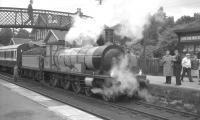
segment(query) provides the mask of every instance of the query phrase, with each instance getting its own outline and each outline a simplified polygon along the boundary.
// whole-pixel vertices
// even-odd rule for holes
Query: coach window
[[[3,53],[4,52],[0,51],[0,57],[3,58],[4,56],[3,57]]]
[[[10,58],[9,53],[9,51],[6,51],[6,58]]]
[[[4,50],[3,54],[4,52],[4,58],[6,58],[6,52]]]
[[[3,57],[6,58],[5,53],[5,51],[1,51],[3,52]]]
[[[4,57],[7,58],[6,51],[4,51]]]
[[[9,58],[12,58],[11,53],[13,51],[8,51],[9,55]]]
[[[6,58],[9,58],[8,51],[6,51]]]
[[[11,51],[7,51],[7,57],[10,58],[12,57],[10,55]]]
[[[14,51],[11,51],[11,57],[13,60],[14,56]]]
[[[14,58],[16,58],[16,51],[14,51]]]
[[[9,55],[9,58],[13,58],[11,56],[11,52],[13,51],[8,51]]]
[[[16,58],[16,50],[14,50],[14,58]]]
[[[5,57],[5,51],[2,51],[3,57],[4,59]]]
[[[8,58],[8,55],[6,50],[5,53],[5,58]]]

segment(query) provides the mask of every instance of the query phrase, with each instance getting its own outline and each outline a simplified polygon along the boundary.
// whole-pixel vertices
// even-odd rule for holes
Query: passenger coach
[[[12,74],[14,66],[18,65],[16,66],[21,67],[22,56],[22,52],[28,50],[34,46],[36,45],[32,45],[27,43],[25,44],[20,44],[14,45],[4,46],[0,47],[0,70],[3,71],[11,72]]]

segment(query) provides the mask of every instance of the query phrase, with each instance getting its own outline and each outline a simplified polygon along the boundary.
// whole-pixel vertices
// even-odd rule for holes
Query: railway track
[[[200,120],[200,116],[199,115],[181,111],[173,109],[167,107],[163,107],[151,104],[145,102],[137,101],[134,102],[129,104],[119,103],[109,103],[93,97],[87,97],[83,95],[79,94],[78,95],[72,92],[63,90],[64,89],[49,87],[51,86],[43,86],[48,88],[50,88],[45,90],[34,89],[34,87],[32,87],[21,84],[23,82],[16,82],[18,83],[13,82],[12,77],[11,75],[0,74],[1,77],[6,80],[13,83],[25,88],[43,95],[51,98],[52,99],[56,100],[65,104],[67,104],[77,108],[94,115],[101,118],[105,120],[115,120],[122,119],[111,115],[102,113],[103,112],[98,112],[91,110],[87,110],[79,104],[79,105],[72,103],[68,102],[70,101],[65,98],[60,97],[50,94],[49,95],[49,90],[50,89],[53,90],[55,94],[62,93],[64,94],[62,95],[69,95],[72,97],[76,96],[75,97],[84,101],[88,101],[86,105],[92,104],[96,106],[102,107],[105,109],[110,111],[110,109],[114,112],[119,113],[123,116],[132,116],[132,120],[145,120],[194,120]],[[33,84],[37,84],[37,82],[31,81],[28,83]],[[23,81],[25,80],[21,80],[19,81]]]
[[[199,115],[192,113],[187,112],[178,110],[177,109],[173,109],[168,107],[161,106],[163,107],[156,105],[152,104],[142,101],[138,101],[136,102],[135,103],[135,104],[140,105],[142,104],[147,107],[152,107],[159,110],[164,110],[165,111],[177,113],[181,115],[188,116],[193,116],[197,118],[200,118],[200,115]]]

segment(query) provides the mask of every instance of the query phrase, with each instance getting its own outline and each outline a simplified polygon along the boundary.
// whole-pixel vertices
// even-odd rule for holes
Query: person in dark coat
[[[166,53],[165,57],[164,55],[162,59],[163,67],[163,75],[166,76],[166,84],[171,84],[171,76],[173,76],[173,59],[174,61],[173,56],[170,55],[170,51],[168,50],[167,49]]]
[[[28,5],[27,14],[28,12],[28,17],[29,17],[27,21],[24,23],[26,24],[31,21],[31,25],[33,25],[33,10],[32,6],[33,2],[34,1],[30,0],[30,4]]]
[[[180,55],[177,49],[176,51],[175,49],[174,53],[176,54],[172,57],[174,57],[174,74],[176,78],[176,85],[181,85],[181,80],[180,79],[182,66],[181,65],[181,60],[182,60]]]

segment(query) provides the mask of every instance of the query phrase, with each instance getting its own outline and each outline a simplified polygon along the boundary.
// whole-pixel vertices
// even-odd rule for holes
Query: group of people
[[[168,49],[163,57],[161,61],[162,61],[163,67],[163,75],[166,76],[166,84],[171,84],[171,78],[174,74],[176,78],[176,85],[181,85],[181,81],[182,82],[186,72],[190,82],[194,82],[193,81],[191,73],[191,70],[198,78],[199,80],[199,72],[198,68],[199,66],[199,62],[196,56],[194,54],[193,59],[189,53],[188,53],[182,58],[178,51],[179,50],[175,50],[174,52],[174,56],[170,55],[170,51]],[[200,80],[199,81],[200,83]]]

